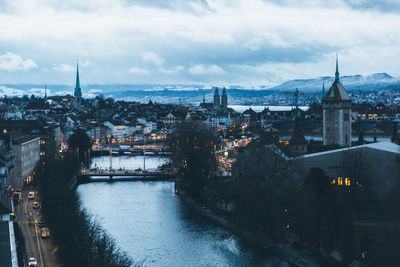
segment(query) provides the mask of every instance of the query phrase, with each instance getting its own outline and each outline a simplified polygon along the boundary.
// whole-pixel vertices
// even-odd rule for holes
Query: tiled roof
[[[351,99],[347,93],[345,89],[339,79],[335,79],[335,80],[327,93],[324,97],[322,101],[324,102],[335,101],[351,101]]]

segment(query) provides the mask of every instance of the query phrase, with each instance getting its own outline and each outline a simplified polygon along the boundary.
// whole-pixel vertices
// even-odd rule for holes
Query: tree
[[[60,248],[58,254],[62,262],[66,266],[106,266],[125,267],[132,266],[133,262],[131,258],[123,251],[121,251],[114,241],[88,211],[82,208],[77,194],[75,190],[71,188],[74,177],[78,171],[74,158],[67,154],[63,159],[50,159],[44,168],[38,167],[35,173],[35,179],[38,183],[38,187],[41,198],[41,209],[56,243]]]
[[[290,205],[285,196],[289,188],[288,184],[283,183],[287,180],[291,163],[274,143],[273,137],[267,134],[248,146],[238,157],[232,168],[232,175],[235,182],[235,186],[233,200],[235,207],[235,216],[238,222],[244,227],[264,233],[271,238],[276,239],[282,239],[284,223],[284,212],[288,210]]]
[[[219,143],[214,132],[201,123],[193,121],[185,121],[177,126],[176,131],[168,136],[168,142],[172,153],[171,162],[177,173],[177,188],[185,190],[197,200],[204,200],[204,193],[205,187],[210,179],[215,175],[217,168],[217,163],[215,155],[215,151],[218,144]]]
[[[91,142],[90,138],[84,130],[80,128],[77,128],[74,133],[70,136],[68,140],[69,148],[75,151],[78,150],[79,150],[81,154],[84,151],[86,151],[90,149],[91,147]]]

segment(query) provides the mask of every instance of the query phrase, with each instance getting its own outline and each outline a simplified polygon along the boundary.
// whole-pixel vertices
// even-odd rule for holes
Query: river
[[[145,266],[288,266],[285,262],[281,262],[275,258],[265,254],[254,247],[241,241],[233,234],[211,223],[202,216],[188,208],[174,192],[173,182],[141,182],[92,183],[79,185],[78,190],[83,206],[98,219],[106,231],[114,238],[121,249],[125,251],[137,262],[141,262]],[[123,167],[130,169],[143,168],[143,156],[119,156],[112,158],[113,167],[118,168]],[[146,168],[154,168],[166,161],[160,157],[146,157]],[[104,168],[109,168],[109,156],[93,158],[92,165]]]

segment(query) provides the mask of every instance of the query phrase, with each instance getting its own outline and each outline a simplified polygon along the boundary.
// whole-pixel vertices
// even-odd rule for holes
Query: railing
[[[156,169],[148,169],[144,171],[140,169],[135,170],[123,169],[110,169],[112,170],[106,169],[82,169],[81,172],[81,176],[171,176],[172,174],[168,172],[162,171],[160,171]]]

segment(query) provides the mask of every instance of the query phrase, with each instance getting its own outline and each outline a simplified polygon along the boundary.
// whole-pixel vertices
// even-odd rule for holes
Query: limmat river
[[[213,224],[201,215],[188,208],[174,192],[174,182],[148,182],[132,181],[134,182],[92,183],[79,185],[77,190],[83,206],[98,219],[103,227],[116,241],[120,248],[128,253],[137,263],[141,263],[145,266],[287,266],[287,264],[249,244],[243,242],[230,232]],[[112,158],[113,168],[121,168],[132,169],[143,168],[143,156],[120,156]],[[160,157],[146,157],[146,168],[154,168],[166,161]],[[109,156],[93,158],[92,165],[104,168],[109,168]]]

